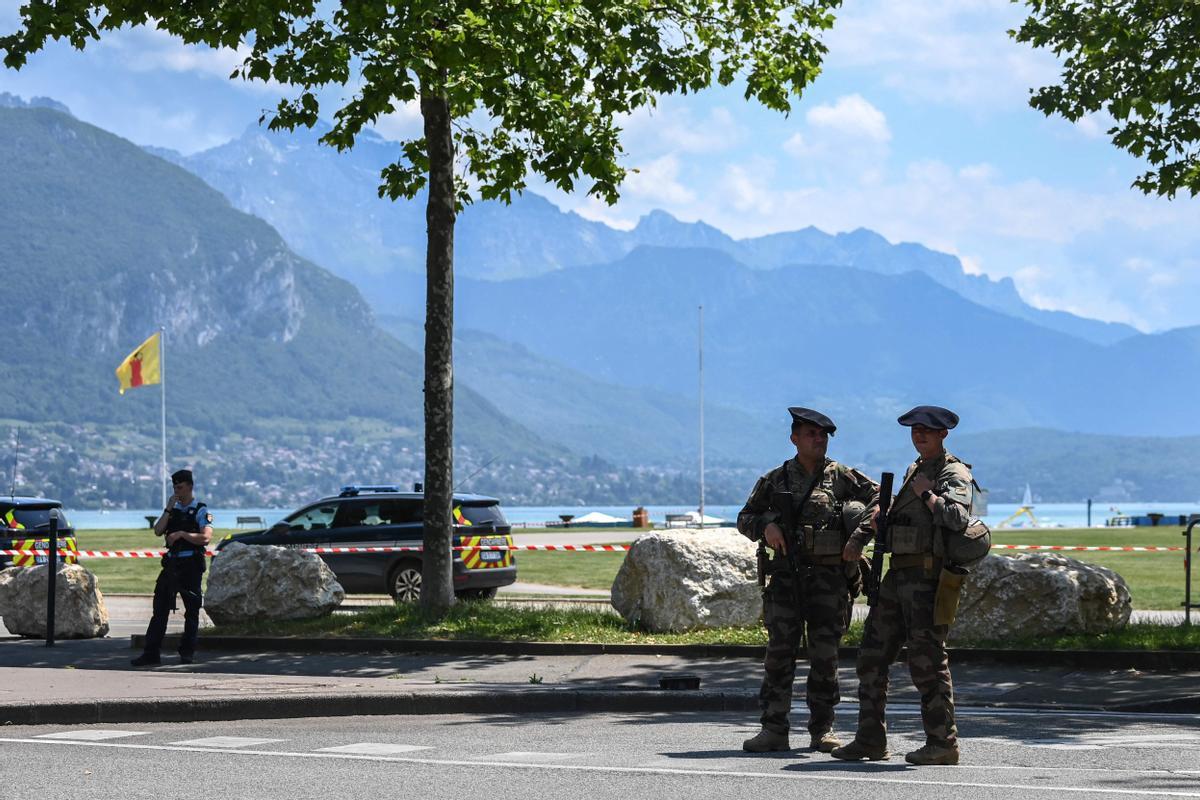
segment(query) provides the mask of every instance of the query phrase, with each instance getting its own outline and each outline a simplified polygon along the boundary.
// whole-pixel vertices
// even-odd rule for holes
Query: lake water
[[[148,527],[146,516],[156,516],[161,509],[100,511],[67,509],[68,520],[78,529],[128,529]],[[512,523],[539,524],[549,521],[558,522],[560,515],[580,516],[589,512],[600,512],[623,519],[630,519],[634,505],[616,506],[546,507],[505,507],[505,515]],[[1108,504],[1093,504],[1091,526],[1100,528],[1108,518],[1118,514],[1135,515],[1158,513],[1169,515],[1200,513],[1200,504],[1193,502],[1133,502],[1119,505],[1119,509]],[[1085,503],[1047,503],[1034,506],[1034,513],[1042,526],[1075,528],[1087,526],[1087,507]],[[216,528],[235,528],[238,516],[259,516],[269,525],[295,509],[229,509],[213,508],[214,520]],[[985,521],[993,527],[1018,510],[1018,504],[991,503]],[[694,511],[695,507],[680,506],[646,506],[651,522],[664,523],[667,514],[678,514]],[[705,506],[706,515],[724,520],[732,525],[741,506]],[[1028,527],[1028,518],[1020,520],[1021,527]]]

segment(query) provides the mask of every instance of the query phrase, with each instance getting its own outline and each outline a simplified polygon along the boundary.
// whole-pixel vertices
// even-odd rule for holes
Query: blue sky
[[[1143,166],[1108,143],[1103,118],[1074,123],[1044,117],[1027,106],[1028,89],[1056,80],[1054,56],[1012,42],[1005,32],[1020,23],[1022,7],[1004,0],[848,0],[827,42],[830,48],[825,73],[787,118],[744,101],[736,88],[665,99],[653,113],[640,113],[624,122],[628,165],[637,168],[614,208],[585,197],[545,191],[558,205],[625,228],[651,209],[662,208],[685,220],[702,219],[740,238],[813,225],[833,233],[867,226],[895,241],[916,241],[961,256],[968,270],[1013,278],[1025,299],[1035,305],[1134,324],[1145,331],[1200,324],[1200,231],[1197,200],[1147,198],[1129,187]],[[279,88],[227,80],[238,54],[185,47],[155,30],[133,30],[106,39],[80,54],[60,43],[33,57],[22,72],[0,72],[0,91],[52,97],[67,104],[78,117],[138,142],[194,152],[235,137],[278,98]],[[405,107],[381,122],[379,132],[397,139],[419,131],[419,116]],[[0,33],[15,25],[17,2],[0,0]]]

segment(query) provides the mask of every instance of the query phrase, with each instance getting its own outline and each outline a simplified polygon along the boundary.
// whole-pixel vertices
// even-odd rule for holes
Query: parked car
[[[298,548],[419,547],[423,539],[423,493],[403,491],[397,486],[346,486],[335,496],[326,497],[299,509],[267,529],[228,535],[218,546],[218,550],[234,541],[249,545],[267,544]],[[512,546],[511,529],[496,498],[472,494],[453,494],[454,544],[468,549],[454,551],[452,578],[456,594],[463,598],[492,599],[499,587],[516,582],[516,566],[513,551],[476,549],[491,546]],[[418,600],[421,588],[422,552],[415,551],[394,552],[320,553],[347,593],[371,594],[388,593],[398,602]]]
[[[50,526],[50,510],[59,509],[59,535],[60,557],[64,563],[77,563],[78,559],[74,554],[77,548],[74,532],[62,510],[61,502],[51,499],[20,496],[0,497],[0,550],[47,550],[49,545],[48,530]],[[22,556],[0,555],[0,569],[12,566],[30,566],[47,563],[48,555],[28,555]],[[70,553],[61,553],[64,548]]]

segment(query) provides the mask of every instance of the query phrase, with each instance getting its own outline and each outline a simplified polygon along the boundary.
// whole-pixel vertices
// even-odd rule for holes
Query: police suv
[[[77,563],[77,557],[73,555],[77,548],[74,532],[61,508],[61,502],[44,498],[17,496],[0,497],[0,550],[47,550],[49,544],[50,510],[59,509],[58,537],[61,563]],[[47,555],[0,555],[0,569],[12,566],[30,566],[47,563]]]
[[[266,530],[232,534],[219,543],[217,550],[234,541],[249,545],[265,544],[296,548],[323,548],[420,547],[423,539],[423,492],[405,492],[395,485],[344,486],[337,496],[327,497],[299,509]],[[512,545],[511,528],[495,498],[479,495],[453,494],[454,546],[465,548],[454,552],[452,577],[456,595],[463,598],[492,599],[500,588],[516,581],[515,559],[511,550],[487,550],[481,548]],[[421,592],[421,551],[412,551],[320,553],[347,593],[371,594],[388,593],[398,602],[418,600]]]

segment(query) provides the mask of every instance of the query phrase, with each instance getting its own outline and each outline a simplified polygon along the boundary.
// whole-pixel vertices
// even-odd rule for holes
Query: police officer
[[[944,561],[947,534],[964,531],[968,525],[974,482],[969,467],[944,449],[944,440],[960,419],[952,411],[936,406],[919,406],[898,418],[899,424],[911,428],[911,440],[919,456],[909,468],[889,514],[889,569],[881,584],[876,605],[870,610],[857,663],[860,705],[858,730],[854,741],[831,752],[834,757],[845,760],[879,760],[888,759],[885,712],[890,667],[902,644],[907,644],[909,671],[921,698],[921,714],[927,744],[905,756],[907,762],[919,765],[957,765],[959,756],[951,677],[945,645],[949,625],[934,624],[934,608]],[[846,548],[846,559],[858,559],[863,541],[852,541]]]
[[[202,600],[201,583],[206,564],[205,548],[211,539],[213,518],[206,505],[195,498],[192,471],[182,468],[171,476],[174,492],[154,527],[155,535],[164,536],[168,551],[162,560],[162,568],[155,586],[152,617],[147,629],[143,653],[130,663],[138,667],[161,664],[160,652],[170,612],[176,609],[176,594],[182,598],[184,606],[184,628],[179,650],[181,664],[192,663],[196,646]]]
[[[789,719],[797,654],[806,626],[809,666],[806,697],[809,713],[810,747],[827,753],[841,743],[833,736],[834,708],[840,698],[838,679],[838,647],[850,621],[852,598],[862,586],[858,563],[843,563],[842,554],[850,531],[867,518],[866,510],[876,502],[878,487],[865,475],[825,457],[829,438],[837,429],[828,416],[808,408],[791,407],[791,440],[797,455],[759,479],[737,520],[738,531],[772,550],[775,557],[759,564],[768,575],[763,594],[765,623],[769,641],[764,664],[765,673],[759,696],[761,730],[742,745],[747,752],[789,751]],[[788,562],[781,512],[772,508],[772,497],[779,492],[792,492],[792,517],[795,527],[788,538],[797,544],[796,559],[800,574],[798,587]]]

